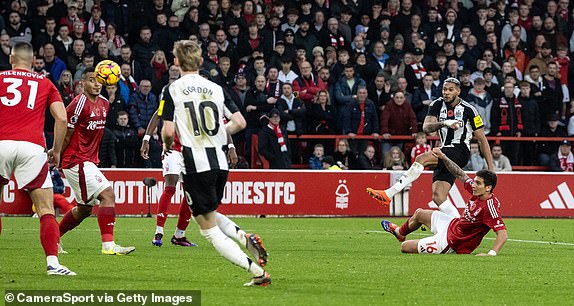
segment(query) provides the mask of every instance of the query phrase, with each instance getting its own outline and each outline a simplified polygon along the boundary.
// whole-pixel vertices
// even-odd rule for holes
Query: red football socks
[[[404,224],[400,226],[399,230],[399,234],[402,236],[406,236],[412,232],[414,231],[409,228],[409,223],[410,217]]]
[[[168,214],[168,210],[171,199],[175,193],[175,187],[173,186],[166,186],[161,196],[158,204],[158,208],[156,218],[156,225],[162,227],[164,227]]]
[[[114,236],[115,214],[115,207],[99,207],[98,212],[98,216],[97,216],[101,234],[102,238],[102,242],[114,242]]]
[[[73,210],[69,210],[64,216],[59,225],[60,237],[64,235],[67,232],[73,229],[78,226],[81,222],[82,221],[77,221],[74,217],[72,213]]]
[[[53,214],[44,214],[40,219],[40,240],[46,256],[58,256],[58,245],[60,237],[58,233],[58,224]]]
[[[185,231],[187,228],[190,222],[191,216],[191,212],[190,208],[187,204],[187,202],[184,197],[184,199],[180,205],[180,209],[178,217],[177,229]]]

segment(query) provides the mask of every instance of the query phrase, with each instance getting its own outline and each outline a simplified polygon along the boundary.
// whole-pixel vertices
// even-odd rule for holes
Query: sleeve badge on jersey
[[[163,115],[163,111],[165,103],[165,100],[163,99],[161,99],[159,104],[158,111],[158,116],[162,117],[161,116]]]
[[[74,125],[77,123],[78,117],[79,116],[75,115],[70,118],[70,123]]]
[[[478,115],[474,117],[474,123],[476,127],[477,128],[482,127],[484,124],[480,116],[481,115]]]

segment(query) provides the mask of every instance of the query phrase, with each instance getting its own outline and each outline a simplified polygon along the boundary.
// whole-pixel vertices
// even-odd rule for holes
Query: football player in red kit
[[[433,155],[442,161],[449,172],[463,182],[466,190],[473,195],[466,205],[463,215],[458,219],[439,211],[418,209],[408,221],[400,227],[384,219],[381,223],[384,230],[392,234],[401,242],[401,251],[405,253],[444,254],[452,253],[463,254],[469,254],[479,246],[484,236],[492,229],[496,234],[496,239],[489,253],[476,254],[480,256],[496,256],[500,251],[508,238],[506,227],[501,217],[500,210],[500,203],[497,197],[492,193],[497,183],[497,177],[494,172],[487,170],[481,170],[477,172],[475,178],[471,179],[456,163],[451,160],[437,147],[432,150]],[[405,237],[410,233],[418,229],[422,224],[430,228],[434,236],[428,237],[418,240],[409,240],[405,241]]]
[[[76,274],[58,262],[58,225],[54,213],[52,183],[48,169],[48,161],[59,165],[60,155],[66,131],[66,116],[64,104],[58,91],[49,79],[30,70],[34,61],[33,48],[29,43],[21,42],[15,44],[10,55],[10,63],[14,69],[0,72],[0,140],[0,203],[3,186],[7,184],[13,173],[19,188],[28,191],[40,219],[40,240],[47,259],[47,275],[59,275],[70,276]],[[47,107],[55,120],[54,131],[54,145],[46,154],[46,142],[43,134],[45,115]]]
[[[115,196],[110,183],[96,166],[99,162],[98,153],[105,126],[106,120],[110,106],[109,101],[100,95],[102,86],[96,79],[94,68],[87,68],[82,74],[81,82],[84,88],[84,93],[77,95],[67,108],[68,128],[63,150],[62,163],[63,171],[71,187],[74,191],[78,205],[67,213],[60,223],[60,232],[61,236],[78,225],[86,218],[90,216],[94,205],[99,203],[99,208],[97,214],[98,223],[102,239],[102,254],[109,255],[126,255],[134,251],[135,247],[122,247],[114,243],[115,207]]]

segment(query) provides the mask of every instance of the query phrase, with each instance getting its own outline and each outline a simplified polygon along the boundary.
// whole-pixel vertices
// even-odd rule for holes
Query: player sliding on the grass
[[[447,78],[443,83],[442,97],[436,100],[431,104],[423,125],[423,132],[428,133],[439,132],[443,152],[460,167],[464,167],[468,162],[470,155],[470,141],[474,135],[479,141],[481,151],[485,157],[489,170],[494,171],[490,147],[484,134],[483,121],[475,108],[459,97],[460,91],[460,82],[454,78]],[[385,190],[375,190],[367,187],[367,192],[384,205],[389,205],[394,195],[400,192],[407,186],[418,178],[426,166],[436,165],[433,175],[432,192],[432,198],[442,212],[455,217],[461,216],[455,206],[447,200],[448,193],[456,178],[445,169],[444,163],[429,151],[416,157],[415,161],[404,175],[392,186]]]
[[[254,278],[247,285],[265,286],[271,283],[270,275],[247,256],[234,241],[223,232],[225,226],[229,229],[231,224],[221,226],[216,211],[222,198],[228,174],[227,158],[223,147],[227,145],[230,137],[223,122],[225,95],[222,87],[199,76],[198,69],[202,63],[201,48],[193,41],[179,41],[174,45],[175,64],[181,68],[183,76],[164,89],[157,114],[164,120],[162,135],[165,153],[172,149],[176,131],[181,144],[184,163],[182,167],[183,184],[186,197],[201,233],[224,258],[250,272]],[[259,240],[255,239],[256,244],[251,246],[258,248],[261,255],[267,255]],[[243,118],[238,111],[235,116]]]
[[[93,206],[99,202],[99,208],[97,214],[98,223],[102,239],[102,254],[109,255],[126,255],[134,251],[136,247],[123,247],[114,243],[115,211],[115,196],[110,183],[96,166],[99,162],[98,153],[110,105],[107,99],[100,95],[102,86],[96,79],[94,68],[87,68],[82,74],[81,81],[84,89],[83,93],[75,97],[67,108],[68,118],[68,129],[64,143],[62,162],[63,171],[75,195],[78,205],[67,213],[60,222],[60,236],[79,225],[83,220],[91,215]]]
[[[431,153],[443,163],[447,170],[464,183],[465,189],[473,195],[468,202],[462,216],[458,218],[448,215],[440,211],[417,209],[412,217],[400,227],[386,220],[381,221],[383,229],[392,234],[401,242],[401,251],[405,253],[438,254],[447,254],[451,253],[464,254],[469,254],[479,246],[484,236],[492,229],[496,234],[496,239],[489,253],[481,253],[476,256],[496,256],[500,251],[508,238],[506,227],[500,215],[500,203],[497,197],[492,193],[497,183],[497,177],[494,172],[487,170],[481,170],[477,172],[474,180],[467,176],[464,171],[438,148],[434,148]],[[417,240],[404,240],[408,234],[418,229],[423,224],[432,230],[433,236]]]
[[[0,73],[0,108],[0,202],[2,202],[3,186],[7,184],[13,173],[19,188],[27,191],[38,214],[40,223],[40,241],[46,255],[48,275],[63,275],[68,276],[77,274],[59,263],[58,258],[58,244],[59,240],[58,225],[54,214],[52,182],[49,174],[48,162],[58,165],[60,160],[60,154],[66,132],[66,113],[64,104],[58,91],[49,79],[31,71],[34,58],[32,44],[20,42],[15,44],[11,51],[10,60],[13,70],[4,71]],[[46,153],[46,142],[42,132],[44,127],[45,115],[47,108],[55,119],[53,147]],[[27,251],[23,253],[28,256]]]

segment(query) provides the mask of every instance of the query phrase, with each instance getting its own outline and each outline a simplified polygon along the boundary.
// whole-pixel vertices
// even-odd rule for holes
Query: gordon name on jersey
[[[166,120],[175,122],[177,135],[182,146],[186,165],[186,171],[201,172],[212,170],[227,170],[227,159],[222,147],[227,144],[227,136],[223,121],[224,105],[225,100],[223,90],[220,86],[196,74],[187,74],[163,89],[158,115]]]

